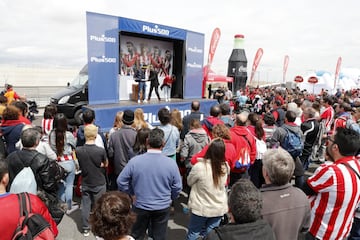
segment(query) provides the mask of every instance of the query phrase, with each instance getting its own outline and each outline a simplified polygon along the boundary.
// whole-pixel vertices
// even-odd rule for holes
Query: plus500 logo
[[[144,32],[155,33],[161,35],[169,36],[170,32],[169,30],[160,28],[156,25],[153,27],[151,27],[147,25],[143,25],[142,30]]]
[[[157,114],[158,113],[154,114],[150,112],[148,113],[144,113],[144,117],[145,121],[146,121],[152,125],[156,126],[160,125],[160,122],[158,118]],[[182,119],[183,117],[190,114],[191,112],[191,110],[179,110],[179,111],[181,114]],[[170,108],[169,107],[165,107],[168,108],[170,111]]]

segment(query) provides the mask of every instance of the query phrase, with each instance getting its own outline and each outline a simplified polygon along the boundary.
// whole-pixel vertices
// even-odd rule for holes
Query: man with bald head
[[[230,129],[231,141],[233,144],[237,153],[239,154],[238,159],[240,163],[240,158],[244,157],[243,153],[245,149],[247,153],[250,161],[249,165],[239,166],[241,165],[235,166],[231,166],[230,179],[230,185],[234,184],[238,179],[243,178],[249,178],[247,170],[255,161],[256,155],[256,141],[253,135],[248,131],[247,126],[247,121],[249,113],[244,111],[236,115],[235,122],[235,126]]]
[[[185,136],[188,132],[190,127],[190,121],[193,119],[198,119],[202,124],[202,122],[204,118],[204,114],[201,112],[200,111],[200,102],[198,101],[192,101],[191,106],[191,113],[188,115],[184,116],[182,121],[183,123],[183,127],[180,134],[180,139],[183,140],[184,140]]]

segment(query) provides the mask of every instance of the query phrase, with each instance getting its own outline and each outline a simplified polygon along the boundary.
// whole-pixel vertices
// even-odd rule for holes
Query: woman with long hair
[[[122,120],[124,112],[122,111],[118,111],[116,114],[114,121],[113,126],[110,130],[108,136],[109,139],[110,137],[110,135],[119,129],[123,126],[123,124]]]
[[[176,109],[172,109],[170,113],[171,117],[170,124],[171,124],[176,127],[178,128],[178,129],[180,133],[183,127],[182,119],[181,114],[181,113],[178,109],[174,108]]]
[[[57,162],[66,170],[68,174],[66,177],[64,182],[60,182],[59,185],[58,195],[59,199],[67,204],[67,214],[69,214],[78,208],[78,206],[72,206],[73,190],[74,181],[75,177],[75,173],[76,167],[73,155],[73,151],[76,146],[76,141],[73,135],[70,131],[67,131],[68,124],[67,119],[63,113],[57,113],[54,118],[54,129],[50,132],[49,137],[49,143],[51,147],[57,155]]]
[[[191,186],[191,190],[188,205],[191,212],[190,221],[188,229],[187,240],[197,240],[203,233],[204,236],[214,228],[219,226],[222,216],[228,211],[226,185],[229,171],[229,167],[225,160],[225,146],[224,141],[220,138],[215,138],[211,143],[204,157],[204,159],[193,166],[187,179],[188,185]]]
[[[56,105],[52,104],[47,104],[44,109],[43,118],[41,121],[41,126],[43,130],[44,138],[48,143],[48,136],[51,131],[53,128],[53,124],[54,118],[57,112],[57,108]]]
[[[257,153],[256,158],[254,164],[250,166],[248,171],[249,171],[250,178],[251,180],[257,188],[260,188],[263,183],[265,183],[265,181],[262,175],[262,157],[265,152],[267,148],[265,140],[266,140],[265,132],[263,128],[263,122],[262,120],[257,113],[251,112],[248,117],[248,121],[251,123],[247,127],[249,131],[254,137],[256,141],[256,145]]]
[[[138,130],[137,133],[135,141],[133,148],[133,151],[134,155],[139,155],[144,153],[147,152],[147,141],[149,134],[151,130],[148,128],[142,128]]]
[[[149,123],[145,121],[143,109],[139,108],[136,108],[134,112],[134,120],[133,127],[137,130],[141,129],[142,128],[148,128],[152,129],[152,127]]]

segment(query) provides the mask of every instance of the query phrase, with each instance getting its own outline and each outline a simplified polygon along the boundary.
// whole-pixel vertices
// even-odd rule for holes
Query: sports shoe
[[[147,103],[148,102],[145,98],[143,101],[143,103]]]
[[[71,209],[68,209],[66,212],[67,215],[69,215],[78,209],[79,209],[79,205],[72,205]]]
[[[140,100],[138,100],[137,103],[140,103]]]
[[[88,229],[84,229],[83,231],[83,235],[84,237],[88,237],[90,234],[90,230]]]

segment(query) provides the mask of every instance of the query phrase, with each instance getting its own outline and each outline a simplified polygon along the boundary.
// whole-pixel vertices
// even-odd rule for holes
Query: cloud
[[[136,19],[162,24],[204,33],[205,37],[204,62],[207,58],[208,47],[213,29],[219,27],[222,33],[212,66],[215,71],[226,74],[227,65],[233,46],[233,36],[238,33],[245,34],[245,48],[250,70],[256,50],[260,47],[264,49],[264,55],[257,70],[267,72],[271,71],[275,79],[281,79],[283,59],[285,55],[289,55],[290,59],[288,71],[289,79],[298,74],[304,74],[310,69],[323,69],[334,72],[338,56],[343,56],[343,66],[358,67],[360,47],[358,43],[360,32],[356,30],[356,25],[360,20],[358,12],[360,2],[356,0],[350,0],[343,2],[319,0],[315,1],[309,0],[298,1],[262,0],[255,1],[235,0],[220,1],[210,0],[189,1],[185,0],[175,5],[161,0],[128,2],[113,0],[102,1],[92,0],[65,0],[61,1],[53,0],[2,0],[0,4],[0,64],[16,64],[20,62],[24,64],[52,64],[68,66],[81,66],[86,60],[86,11],[90,11]]]

